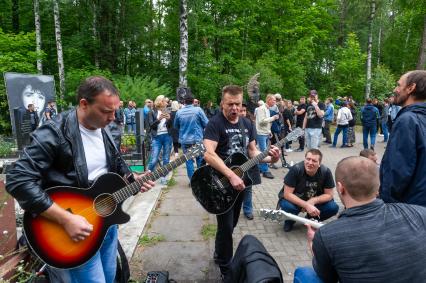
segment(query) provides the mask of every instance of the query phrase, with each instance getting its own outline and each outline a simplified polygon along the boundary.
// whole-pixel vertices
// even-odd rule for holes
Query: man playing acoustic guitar
[[[205,129],[204,140],[204,144],[206,151],[204,157],[206,162],[212,167],[224,175],[235,190],[242,191],[246,187],[243,180],[233,171],[225,165],[224,160],[235,152],[240,152],[245,154],[252,158],[261,153],[256,147],[255,138],[255,131],[250,121],[245,118],[239,118],[239,113],[242,105],[243,95],[242,87],[232,85],[223,87],[222,93],[221,106],[222,112],[211,118]],[[233,250],[233,245],[232,234],[234,228],[237,224],[244,195],[240,193],[232,208],[225,213],[217,216],[217,220],[218,226],[216,235],[214,260],[219,266],[223,276],[228,270],[228,264],[232,258]],[[274,163],[278,161],[280,152],[278,148],[271,146],[267,156],[262,162],[270,162]]]
[[[87,78],[79,87],[77,93],[78,108],[59,114],[55,119],[49,120],[34,132],[32,142],[29,146],[25,148],[21,157],[7,175],[7,191],[16,198],[23,209],[35,215],[40,214],[55,223],[60,224],[71,239],[76,243],[83,242],[94,230],[94,224],[84,217],[74,213],[71,209],[66,210],[51,199],[45,190],[55,186],[70,186],[82,188],[88,188],[97,177],[108,172],[113,172],[131,179],[132,175],[115,146],[112,137],[105,127],[115,119],[114,114],[120,103],[119,94],[112,82],[100,76]],[[90,260],[76,268],[70,269],[63,272],[66,276],[65,282],[99,282],[113,283],[116,271],[117,237],[117,225],[111,225],[100,248]],[[154,184],[151,180],[141,184],[140,191],[148,191]],[[57,243],[65,248],[66,243]],[[101,200],[98,204],[104,204]]]

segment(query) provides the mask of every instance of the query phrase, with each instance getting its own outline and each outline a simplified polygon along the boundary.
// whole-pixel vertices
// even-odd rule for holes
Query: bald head
[[[350,196],[357,201],[365,201],[375,197],[379,188],[379,178],[377,166],[374,162],[367,158],[358,156],[354,156],[345,158],[339,162],[336,168],[335,175],[336,183],[339,182],[343,185]]]

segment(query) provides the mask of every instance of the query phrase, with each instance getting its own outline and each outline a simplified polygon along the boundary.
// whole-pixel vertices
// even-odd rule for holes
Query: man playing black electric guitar
[[[240,152],[245,154],[252,158],[261,153],[256,147],[255,138],[255,130],[249,120],[245,118],[239,118],[239,114],[243,98],[243,89],[238,86],[230,85],[224,87],[222,91],[221,107],[222,112],[211,119],[205,128],[204,143],[206,150],[204,157],[206,162],[225,176],[234,189],[239,191],[244,190],[245,186],[244,181],[238,175],[225,165],[224,160],[235,152]],[[216,235],[214,259],[219,266],[223,276],[228,270],[228,264],[232,258],[233,250],[233,245],[232,234],[234,228],[237,224],[244,195],[240,193],[232,209],[223,214],[217,216],[217,220],[218,226]],[[278,148],[271,146],[267,156],[262,162],[272,162],[274,163],[278,161],[280,152]]]
[[[49,120],[33,133],[33,142],[25,148],[21,157],[7,175],[7,191],[18,200],[21,207],[35,215],[41,215],[63,227],[67,235],[76,243],[84,242],[88,238],[94,234],[95,223],[71,210],[64,209],[46,193],[46,189],[56,186],[67,186],[87,188],[99,176],[108,172],[116,173],[121,176],[131,176],[131,173],[114,144],[112,137],[105,127],[115,119],[114,113],[119,107],[120,100],[118,91],[112,82],[103,77],[97,76],[87,78],[80,86],[77,91],[78,108],[60,114],[56,118]],[[99,251],[88,261],[76,268],[64,270],[63,274],[65,282],[113,283],[115,278],[116,268],[117,238],[118,234],[117,225],[112,225],[108,230]],[[140,191],[146,191],[152,188],[155,183],[147,181],[140,186]],[[99,208],[107,207],[107,201],[98,201]],[[61,250],[65,249],[64,240],[61,244]],[[135,174],[136,179],[142,177]],[[47,235],[52,238],[56,236]]]

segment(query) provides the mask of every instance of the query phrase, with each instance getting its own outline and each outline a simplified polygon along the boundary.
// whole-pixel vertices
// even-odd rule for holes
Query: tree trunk
[[[19,0],[12,0],[12,27],[15,34],[19,33],[19,29],[20,25],[19,22]]]
[[[180,0],[180,43],[179,66],[179,87],[187,87],[187,79],[186,75],[187,71],[188,51],[188,37],[187,14],[187,0]]]
[[[92,33],[94,58],[94,62],[97,69],[101,68],[100,67],[98,49],[98,39],[97,20],[97,12],[96,1],[93,1],[92,4],[92,10],[93,14],[92,23]]]
[[[347,11],[347,5],[348,7],[346,0],[340,0],[340,6],[339,25],[339,29],[338,34],[337,43],[339,46],[343,46],[344,45],[345,33],[345,27]]]
[[[420,70],[424,70],[426,61],[426,14],[424,17],[424,25],[423,29],[422,42],[421,46],[420,51],[418,62],[416,68],[416,69]]]
[[[40,56],[37,60],[37,70],[39,74],[43,74],[43,70],[41,55],[41,27],[39,9],[39,0],[34,0],[34,13],[35,25],[36,45],[36,49],[38,56]]]
[[[382,22],[380,19],[379,28],[378,40],[377,49],[378,47],[377,56],[377,65],[381,64],[380,63],[381,49],[381,45],[382,29]],[[382,18],[381,16],[380,18]]]
[[[59,73],[60,93],[60,97],[61,101],[64,101],[65,85],[64,63],[63,57],[62,44],[61,37],[60,16],[59,9],[58,0],[53,0],[54,14],[55,35],[57,50],[58,67]]]
[[[365,97],[366,99],[370,97],[371,87],[371,70],[372,50],[372,40],[373,26],[373,22],[375,15],[375,0],[371,0],[370,4],[369,31],[368,41],[367,52],[367,67],[366,74],[367,72],[366,78],[366,82]]]
[[[407,52],[408,43],[410,39],[411,32],[412,20],[413,19],[411,15],[410,19],[406,37],[404,47],[402,54],[403,54],[402,67],[401,73],[404,73],[405,71],[405,60]]]

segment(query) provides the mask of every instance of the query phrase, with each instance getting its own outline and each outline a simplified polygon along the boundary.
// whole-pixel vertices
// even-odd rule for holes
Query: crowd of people
[[[424,237],[426,233],[426,110],[426,71],[412,71],[401,76],[392,96],[381,101],[367,99],[361,107],[349,97],[320,101],[317,90],[312,90],[298,101],[285,100],[280,94],[267,94],[264,101],[243,101],[243,88],[231,84],[222,88],[220,105],[217,109],[209,101],[204,109],[191,93],[187,94],[182,102],[172,101],[162,95],[145,101],[143,112],[145,122],[144,127],[152,145],[148,168],[151,172],[158,164],[162,151],[161,164],[166,165],[180,146],[185,153],[192,145],[203,142],[207,152],[195,162],[198,167],[205,161],[226,178],[233,189],[241,192],[230,210],[217,216],[217,230],[213,257],[225,279],[229,272],[229,264],[233,255],[233,231],[238,222],[241,206],[247,219],[253,219],[251,188],[246,186],[242,177],[225,165],[224,160],[238,151],[253,159],[264,151],[267,156],[248,172],[256,185],[264,178],[275,178],[270,170],[279,162],[288,169],[278,201],[279,208],[293,214],[306,213],[306,217],[323,221],[336,215],[340,209],[334,200],[335,190],[344,206],[337,219],[316,230],[308,225],[307,234],[309,245],[313,253],[313,268],[297,268],[294,282],[426,282]],[[88,187],[100,174],[113,171],[131,181],[141,178],[139,174],[131,173],[121,157],[115,140],[110,136],[107,125],[113,123],[123,132],[135,133],[136,117],[136,105],[132,100],[124,110],[118,91],[110,81],[102,77],[90,77],[83,82],[77,93],[79,104],[77,108],[60,114],[60,119],[51,119],[33,133],[33,141],[7,175],[7,191],[15,197],[24,209],[43,216],[63,226],[67,234],[76,242],[87,239],[94,227],[83,218],[59,207],[44,191],[54,185]],[[117,230],[114,224],[96,256],[85,264],[66,272],[72,282],[112,282],[115,272],[115,259],[110,254],[116,248]],[[338,163],[335,174],[322,162],[323,156],[320,147],[323,142],[337,148],[338,138],[342,132],[342,148],[354,146],[355,140],[355,126],[359,115],[363,131],[363,149],[358,157],[347,157]],[[290,167],[284,156],[293,150],[290,141],[280,149],[273,145],[293,131],[296,126],[304,129],[304,136],[299,137],[297,151],[305,151],[304,160]],[[387,146],[379,170],[375,150],[376,138],[381,129]],[[194,160],[188,160],[185,164],[189,181],[195,171]],[[153,187],[153,181],[145,181],[140,189],[143,193]],[[294,222],[286,220],[283,227],[285,233],[292,230]],[[258,107],[251,109],[248,104],[258,103]],[[334,123],[336,127],[333,138],[331,127]]]

